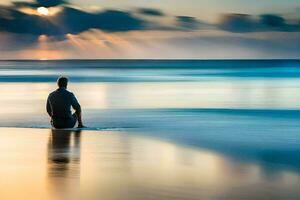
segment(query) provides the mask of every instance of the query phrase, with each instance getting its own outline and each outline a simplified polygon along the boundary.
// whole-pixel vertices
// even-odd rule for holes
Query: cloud
[[[169,16],[176,20],[171,23],[159,19],[161,18],[153,19],[144,17],[143,15],[160,17],[165,16],[164,12],[158,9],[150,8],[139,8],[136,10],[126,11],[102,9],[102,11],[90,12],[69,6],[67,0],[37,0],[34,2],[15,2],[10,6],[0,6],[0,31],[18,34],[46,35],[61,38],[68,33],[73,34],[78,34],[93,29],[97,29],[106,32],[123,32],[140,30],[181,31],[187,31],[213,28],[230,32],[246,33],[249,32],[284,31],[289,32],[300,31],[300,24],[289,24],[281,15],[268,14],[264,14],[257,16],[242,14],[226,14],[222,16],[220,22],[216,24],[211,24],[203,22],[192,16]],[[59,6],[61,10],[55,14],[46,17],[23,12],[24,7],[35,10],[37,6]]]
[[[40,52],[46,55],[50,51],[53,58],[59,56],[63,57],[62,51],[71,56],[76,55],[84,57],[107,57],[133,57],[137,55],[152,57],[209,57],[215,54],[218,57],[256,57],[263,56],[267,57],[278,56],[288,57],[288,54],[299,58],[300,23],[291,24],[296,19],[286,20],[282,15],[270,14],[255,15],[239,14],[225,14],[217,24],[210,24],[191,16],[174,16],[157,9],[149,8],[140,8],[126,11],[106,9],[104,8],[100,11],[88,11],[73,7],[67,1],[61,0],[43,1],[39,0],[35,2],[16,2],[9,6],[0,6],[0,54],[4,57],[14,51],[19,52],[23,51],[25,57],[31,56],[32,51],[36,52],[36,57],[41,57]],[[41,16],[35,13],[38,6],[47,6],[58,5],[56,14],[46,16]],[[269,39],[273,34],[286,34],[284,37]],[[194,34],[202,34],[209,32],[209,36],[194,36]],[[163,38],[152,38],[155,31],[157,37]],[[133,34],[130,39],[124,37]],[[83,52],[82,47],[89,49]],[[43,42],[38,38],[46,38]],[[214,35],[216,33],[225,35]],[[185,37],[179,36],[181,34]]]
[[[250,15],[242,14],[225,14],[227,15],[223,15],[221,20],[217,26],[218,26],[218,28],[228,31],[235,32],[249,32],[253,31],[256,27],[255,21],[254,21]]]
[[[176,24],[160,24],[159,20],[150,21],[145,19],[141,16],[137,16],[135,11],[105,10],[105,9],[99,12],[89,12],[79,9],[71,7],[66,5],[60,6],[61,10],[54,15],[47,16],[47,17],[34,14],[30,14],[23,12],[19,9],[28,4],[26,3],[23,5],[21,1],[19,4],[15,4],[12,6],[0,6],[0,25],[1,23],[0,31],[21,34],[43,35],[54,36],[60,38],[67,34],[78,34],[92,29],[96,29],[107,32],[123,32],[141,30],[159,30],[163,31],[170,30],[188,30],[197,29],[200,23],[196,18],[187,16],[176,16]],[[164,16],[163,12],[155,9],[143,8],[138,11],[147,15]],[[54,1],[54,4],[66,2],[61,0],[59,1]]]
[[[147,29],[147,22],[139,18],[134,16],[129,12],[114,10],[105,10],[101,12],[97,13],[90,13],[80,10],[68,7],[64,7],[63,11],[54,16],[53,21],[57,22],[63,28],[59,31],[62,31],[62,34],[71,33],[79,33],[91,29],[99,29],[108,32],[125,31],[138,30]]]
[[[260,16],[260,22],[265,25],[271,27],[280,27],[285,26],[286,23],[284,18],[280,16],[271,14],[264,14]]]
[[[140,8],[136,11],[139,13],[144,15],[155,16],[165,16],[164,12],[160,10],[151,8]]]
[[[196,18],[188,16],[177,16],[176,18],[177,26],[181,27],[181,28],[193,30],[191,29],[198,29],[200,24],[200,23]]]
[[[8,7],[0,7],[0,31],[13,33],[24,34],[31,34],[36,35],[47,34],[52,35],[56,33],[56,27],[50,21],[45,19],[45,18],[33,15],[29,15]]]
[[[225,30],[231,32],[241,32],[239,33],[248,32],[257,32],[278,31],[287,32],[300,31],[300,24],[291,24],[287,23],[285,19],[281,16],[280,15],[268,14],[263,14],[259,16],[256,16],[244,14],[226,14],[224,15],[223,15],[220,21],[217,25],[218,29]]]
[[[147,29],[147,22],[144,20],[134,16],[129,12],[114,10],[106,10],[96,13],[91,13],[81,10],[69,7],[63,7],[62,11],[53,16],[48,16],[46,17],[24,13],[10,7],[1,6],[0,9],[0,25],[1,23],[0,31],[22,34],[27,34],[40,35],[44,34],[52,36],[59,36],[70,33],[73,34],[77,34],[92,29],[99,29],[108,32],[138,30]]]
[[[32,8],[41,7],[52,7],[61,5],[66,4],[68,4],[68,1],[66,0],[37,0],[33,2],[25,2],[19,1],[13,2],[13,6],[14,5],[17,7],[34,7]]]
[[[41,6],[47,7],[51,7],[61,5],[67,3],[67,1],[65,0],[36,0],[37,4]]]

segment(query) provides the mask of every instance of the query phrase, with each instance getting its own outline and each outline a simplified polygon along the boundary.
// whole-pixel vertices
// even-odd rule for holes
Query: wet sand
[[[108,199],[190,199],[226,199],[230,200],[241,199],[254,199],[258,200],[269,199],[275,200],[280,199],[300,199],[299,187],[300,183],[300,173],[283,168],[279,170],[266,169],[256,162],[239,160],[222,153],[205,149],[189,147],[124,131],[84,131],[80,132],[68,131],[56,131],[45,129],[0,128],[0,199]]]

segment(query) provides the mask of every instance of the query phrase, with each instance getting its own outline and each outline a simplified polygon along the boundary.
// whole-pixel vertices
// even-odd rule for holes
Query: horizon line
[[[53,61],[300,61],[300,58],[239,58],[226,58],[218,59],[220,58],[214,59],[207,59],[187,58],[111,58],[102,58],[96,59],[98,58],[92,59],[87,59],[73,58],[71,59],[0,59],[0,62],[11,61],[21,62],[32,61],[44,62]]]

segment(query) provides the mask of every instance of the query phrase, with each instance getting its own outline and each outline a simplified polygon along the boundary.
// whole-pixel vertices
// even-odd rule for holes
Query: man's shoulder
[[[68,96],[72,96],[75,95],[71,92],[65,89],[63,90],[58,89],[53,91],[49,94],[49,97],[57,94],[63,94]]]
[[[65,90],[68,95],[73,96],[75,95],[70,91],[66,90]]]
[[[58,89],[56,90],[55,90],[48,95],[51,96],[58,94],[63,95],[64,95],[72,97],[75,95],[73,93],[65,89],[63,90]]]
[[[49,93],[48,97],[49,95],[49,97],[55,94],[56,93],[56,89],[55,91],[51,91],[53,92]]]

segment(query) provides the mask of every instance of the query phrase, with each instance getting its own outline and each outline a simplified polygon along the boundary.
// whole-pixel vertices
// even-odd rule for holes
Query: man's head
[[[59,88],[67,88],[68,82],[68,78],[63,76],[62,76],[58,78],[57,83]]]

